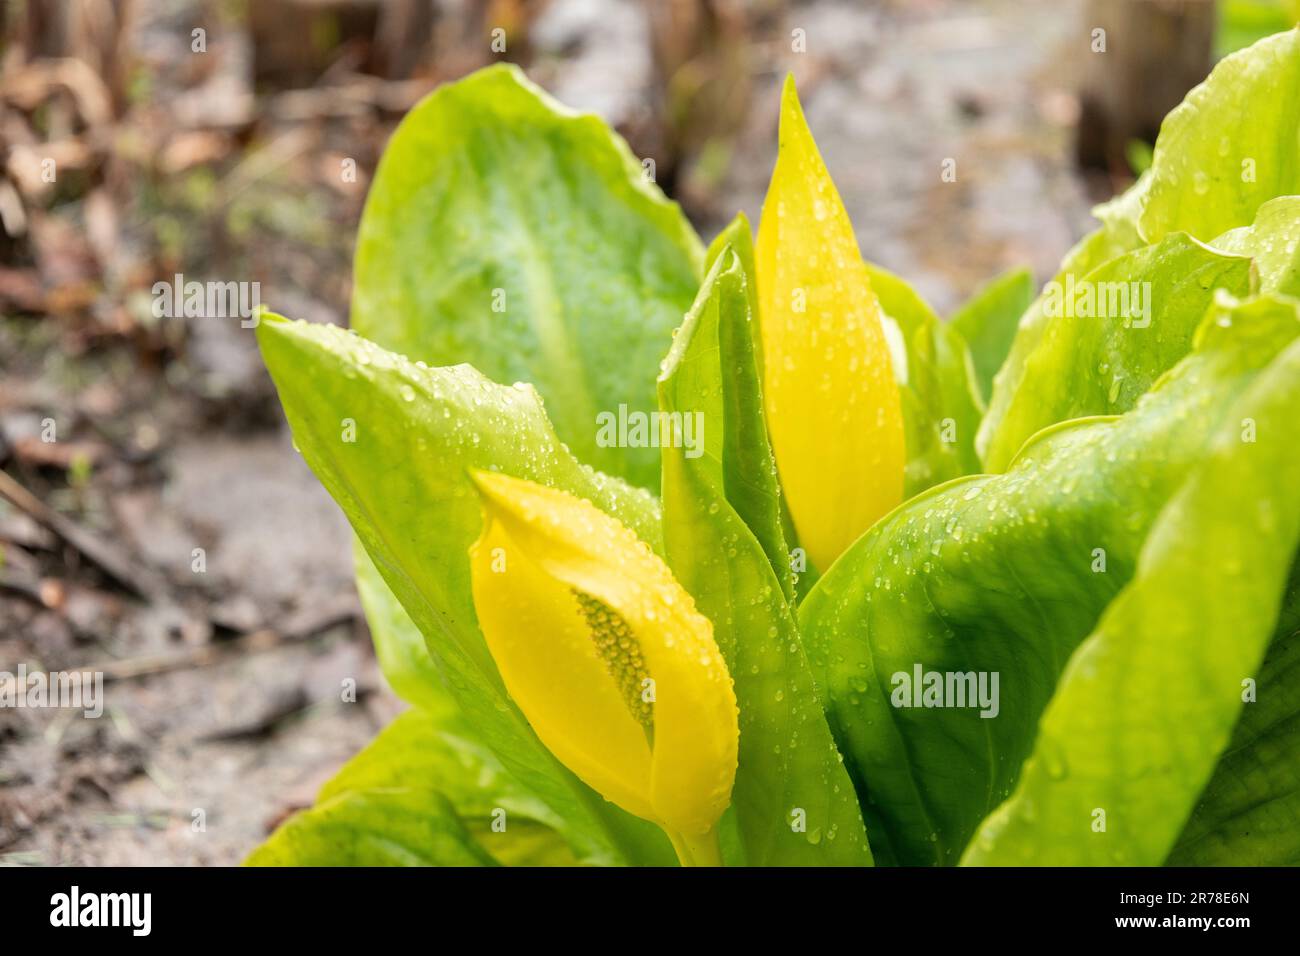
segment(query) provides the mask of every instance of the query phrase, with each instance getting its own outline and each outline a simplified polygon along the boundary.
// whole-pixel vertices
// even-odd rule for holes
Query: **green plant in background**
[[[1219,0],[1217,7],[1217,18],[1215,44],[1215,55],[1219,58],[1250,45],[1274,33],[1285,30],[1300,22],[1300,0]]]
[[[301,451],[357,531],[357,577],[382,669],[410,708],[249,858],[256,864],[712,864],[743,865],[1292,863],[1300,860],[1300,693],[1290,679],[1300,648],[1300,164],[1300,36],[1293,30],[1227,58],[1165,121],[1147,172],[1129,192],[1096,210],[1102,225],[1075,247],[1037,299],[1023,270],[996,279],[946,323],[900,278],[862,261],[844,210],[787,83],[779,155],[755,244],[741,216],[706,249],[608,128],[558,106],[511,68],[491,68],[435,92],[404,120],[381,162],[360,228],[352,332],[267,317],[257,335]],[[602,442],[601,415],[661,414],[663,442]]]

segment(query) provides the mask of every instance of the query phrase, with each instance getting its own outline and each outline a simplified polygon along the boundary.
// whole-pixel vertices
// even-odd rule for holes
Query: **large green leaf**
[[[512,66],[498,65],[439,88],[409,113],[388,143],[369,193],[357,240],[352,325],[365,336],[390,349],[433,365],[472,364],[496,382],[532,382],[541,394],[557,431],[582,461],[650,488],[658,481],[658,456],[653,448],[622,449],[597,445],[597,414],[627,407],[647,413],[655,408],[654,383],[657,364],[698,285],[703,252],[700,243],[675,203],[667,201],[623,143],[597,116],[570,111],[555,102]]]
[[[1074,652],[1040,724],[1032,757],[1027,761],[1013,796],[986,820],[962,861],[969,864],[1158,865],[1166,859],[1230,736],[1242,708],[1243,680],[1257,675],[1278,616],[1300,534],[1300,450],[1293,427],[1300,416],[1300,342],[1293,342],[1233,405],[1188,481],[1161,513],[1140,553],[1136,575],[1106,611],[1094,633]]]
[[[1155,242],[1174,231],[1184,231],[1207,243],[1227,230],[1251,224],[1260,205],[1275,197],[1300,193],[1300,31],[1292,30],[1265,39],[1220,61],[1204,83],[1191,90],[1183,102],[1165,117],[1157,140],[1137,222],[1144,241]]]
[[[861,794],[876,859],[911,864],[955,862],[980,821],[1008,795],[1033,744],[1037,721],[1071,652],[1093,629],[1106,606],[1131,577],[1148,528],[1197,462],[1233,400],[1300,330],[1294,301],[1263,299],[1239,305],[1226,300],[1207,316],[1197,337],[1198,347],[1128,414],[1115,420],[1087,420],[1056,426],[1027,446],[1007,474],[959,479],[903,504],[855,544],[822,579],[801,608],[800,618],[811,662],[827,700],[831,727]],[[1000,710],[995,718],[981,718],[976,708],[896,708],[891,703],[896,674],[912,674],[918,664],[924,671],[999,674]]]
[[[739,256],[728,247],[721,251],[676,338],[659,383],[660,409],[669,414],[695,415],[704,424],[702,455],[680,446],[663,449],[664,543],[671,568],[713,624],[715,637],[729,665],[740,711],[739,761],[732,799],[744,860],[748,865],[869,865],[872,859],[852,785],[831,738],[785,591],[769,557],[740,511],[763,511],[762,527],[777,535],[775,472],[766,436],[757,368],[748,275]]]
[[[1219,287],[1241,297],[1250,291],[1250,261],[1243,257],[1224,254],[1178,232],[1158,244],[1113,258],[1075,282],[1070,280],[1050,291],[1043,310],[1052,318],[1031,353],[1024,358],[1018,389],[1000,409],[1001,419],[990,433],[984,461],[990,471],[1003,471],[1025,440],[1046,426],[1072,418],[1127,412],[1156,379],[1189,351],[1192,335]]]
[[[973,447],[982,409],[974,369],[966,341],[954,325],[944,322],[906,281],[875,264],[865,263],[872,289],[880,304],[884,326],[893,349],[893,364],[902,402],[907,456],[905,494],[908,498],[936,484],[978,470],[979,462]]]
[[[1232,738],[1167,861],[1170,865],[1300,865],[1300,604],[1300,561],[1293,568],[1285,610],[1256,680],[1255,697],[1246,703]]]
[[[1034,299],[1034,285],[1032,272],[1025,268],[1017,268],[1002,274],[979,289],[949,320],[969,346],[979,392],[986,405],[991,396],[993,379],[1009,353],[1021,317]]]
[[[466,469],[498,469],[585,497],[626,524],[653,546],[660,546],[658,508],[654,498],[579,464],[556,437],[531,387],[495,385],[470,367],[425,368],[336,327],[294,323],[269,315],[258,325],[259,342],[301,453],[343,510],[386,583],[418,627],[444,683],[466,717],[514,777],[565,821],[566,832],[581,857],[599,861],[672,862],[671,848],[658,829],[623,812],[587,788],[548,752],[507,694],[477,625],[469,581],[468,548],[480,532],[481,515]]]

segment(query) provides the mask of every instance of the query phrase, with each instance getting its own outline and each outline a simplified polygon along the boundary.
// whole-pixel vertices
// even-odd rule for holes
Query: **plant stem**
[[[707,867],[723,867],[717,829],[713,828],[702,835],[689,835],[666,831],[682,866]]]

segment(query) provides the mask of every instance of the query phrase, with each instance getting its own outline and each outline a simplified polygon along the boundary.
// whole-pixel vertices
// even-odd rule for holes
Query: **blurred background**
[[[794,71],[810,123],[856,227],[863,255],[905,276],[944,313],[1005,268],[1026,265],[1043,281],[1090,223],[1089,206],[1124,188],[1147,163],[1160,119],[1222,54],[1295,22],[1294,0],[558,0],[0,0],[0,670],[102,670],[107,683],[105,716],[89,721],[79,711],[0,709],[0,864],[235,864],[402,708],[379,676],[351,582],[349,529],[295,452],[251,333],[236,321],[155,318],[151,288],[181,272],[186,280],[260,282],[260,301],[291,317],[346,324],[354,234],[377,159],[400,116],[435,85],[502,58],[517,62],[565,104],[598,112],[623,133],[708,240],[740,208],[756,222],[775,154],[779,84]],[[941,179],[945,160],[955,160],[956,182]]]

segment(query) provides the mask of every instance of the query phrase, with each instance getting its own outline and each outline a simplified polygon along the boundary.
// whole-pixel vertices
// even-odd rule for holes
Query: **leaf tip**
[[[787,73],[782,90],[780,114],[780,131],[783,137],[791,133],[806,132],[807,128],[793,73]]]
[[[291,334],[298,323],[283,316],[262,308],[256,315],[256,321],[253,328],[256,342],[265,362],[270,365],[270,350],[273,345],[284,342]]]

